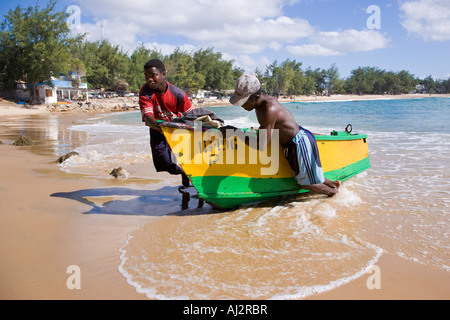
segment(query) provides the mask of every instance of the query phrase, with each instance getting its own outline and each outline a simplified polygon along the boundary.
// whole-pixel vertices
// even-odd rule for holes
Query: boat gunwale
[[[333,135],[333,132],[329,135],[314,135],[317,141],[341,141],[356,140],[367,139],[369,135],[356,133],[355,134],[344,132],[338,132],[341,134]],[[196,128],[188,124],[183,123],[179,122],[171,122],[159,120],[157,122],[157,126],[178,129],[184,129],[190,131],[195,131]],[[220,131],[220,129],[213,127],[203,126],[201,130],[205,131],[209,130]],[[245,132],[250,131],[256,132],[258,131],[248,128],[237,128]],[[335,132],[337,131],[332,131]]]

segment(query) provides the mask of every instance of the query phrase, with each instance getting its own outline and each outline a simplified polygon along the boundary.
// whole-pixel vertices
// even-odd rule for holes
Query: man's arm
[[[157,126],[156,121],[156,119],[152,116],[148,114],[146,114],[145,116],[144,114],[144,119],[146,126],[148,126],[154,130],[161,132],[161,129]]]
[[[272,137],[272,133],[275,126],[276,122],[278,116],[276,108],[267,107],[267,110],[262,111],[258,115],[258,119],[260,123],[260,127],[256,131],[256,133],[250,131],[244,132],[240,129],[232,126],[221,127],[220,130],[224,137],[227,138],[229,133],[233,132],[233,135],[237,135],[239,130],[243,133],[239,136],[247,136],[248,138],[244,140],[247,145],[253,147],[251,140],[256,139],[256,146],[258,150],[265,150],[267,146],[270,142]]]
[[[142,121],[145,122],[146,126],[148,126],[154,130],[161,131],[159,127],[156,124],[156,119],[154,116],[154,110],[152,100],[153,92],[143,92],[145,91],[149,91],[149,89],[144,86],[141,90],[139,97],[139,104],[142,116]]]

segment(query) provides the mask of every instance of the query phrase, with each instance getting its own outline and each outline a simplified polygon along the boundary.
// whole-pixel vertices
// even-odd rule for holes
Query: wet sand
[[[149,181],[117,180],[113,178],[96,179],[61,172],[54,162],[56,158],[45,144],[29,147],[12,147],[14,129],[3,126],[0,130],[0,139],[4,144],[0,145],[0,233],[1,240],[0,251],[0,299],[146,299],[145,295],[136,292],[118,270],[120,262],[120,249],[134,230],[158,217],[147,215],[88,214],[95,204],[101,205],[107,203],[113,206],[116,195],[106,196],[97,190],[125,188],[137,195],[166,186],[178,186],[179,180],[165,174],[149,172]],[[406,260],[390,254],[383,254],[376,264],[381,272],[381,289],[368,289],[367,284],[370,274],[364,275],[357,279],[330,291],[309,297],[310,299],[450,299],[450,275],[445,271]],[[81,289],[70,290],[67,286],[68,275],[67,268],[72,265],[80,266]],[[78,121],[76,116],[57,118],[62,126]],[[39,132],[39,121],[26,121],[22,118],[22,126],[28,126]],[[93,196],[56,197],[55,194],[80,194],[84,189]],[[2,118],[3,124],[9,120]],[[19,120],[13,118],[11,124]]]
[[[8,145],[1,145],[0,162],[2,170],[0,182],[0,232],[1,238],[0,255],[0,299],[141,299],[145,298],[128,285],[124,277],[116,269],[120,262],[118,250],[127,238],[127,234],[146,221],[146,217],[133,216],[129,217],[83,214],[90,207],[77,201],[61,198],[51,197],[54,193],[105,187],[106,182],[82,179],[59,172],[55,164],[50,164],[53,158],[32,154],[23,147],[18,148]],[[66,283],[68,277],[67,268],[72,265],[79,265],[81,273],[81,290],[68,290]]]

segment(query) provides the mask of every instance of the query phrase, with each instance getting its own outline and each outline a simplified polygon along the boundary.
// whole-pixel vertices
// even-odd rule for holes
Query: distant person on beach
[[[144,64],[144,71],[146,82],[141,89],[139,95],[139,103],[143,122],[150,127],[150,142],[154,165],[157,172],[166,171],[173,175],[182,175],[182,182],[185,187],[189,187],[189,180],[181,168],[176,162],[175,158],[161,130],[156,124],[156,120],[172,121],[173,119],[181,116],[195,108],[184,91],[166,81],[166,70],[163,62],[157,59],[153,59]]]
[[[332,181],[325,178],[322,169],[316,141],[314,135],[309,131],[298,125],[290,112],[284,107],[273,97],[261,92],[261,86],[256,74],[251,73],[242,75],[236,82],[235,91],[229,102],[234,105],[243,107],[247,111],[255,110],[258,121],[261,129],[267,129],[267,144],[271,141],[272,130],[279,130],[279,137],[281,145],[284,149],[286,158],[289,163],[297,181],[301,188],[330,196],[334,195],[339,192],[341,181]],[[265,148],[258,142],[259,149]]]

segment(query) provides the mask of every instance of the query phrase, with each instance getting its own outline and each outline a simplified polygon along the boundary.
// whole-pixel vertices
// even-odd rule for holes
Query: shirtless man
[[[230,101],[233,105],[240,106],[249,111],[255,110],[258,121],[261,129],[267,129],[267,138],[263,146],[258,140],[258,149],[264,149],[266,145],[271,141],[272,130],[279,130],[280,143],[284,148],[286,157],[294,173],[295,177],[301,188],[322,194],[332,196],[339,192],[341,181],[332,181],[325,178],[324,177],[316,141],[313,134],[309,131],[299,126],[296,122],[291,113],[274,98],[261,92],[261,86],[256,74],[245,74],[238,79],[236,83],[235,92]]]

